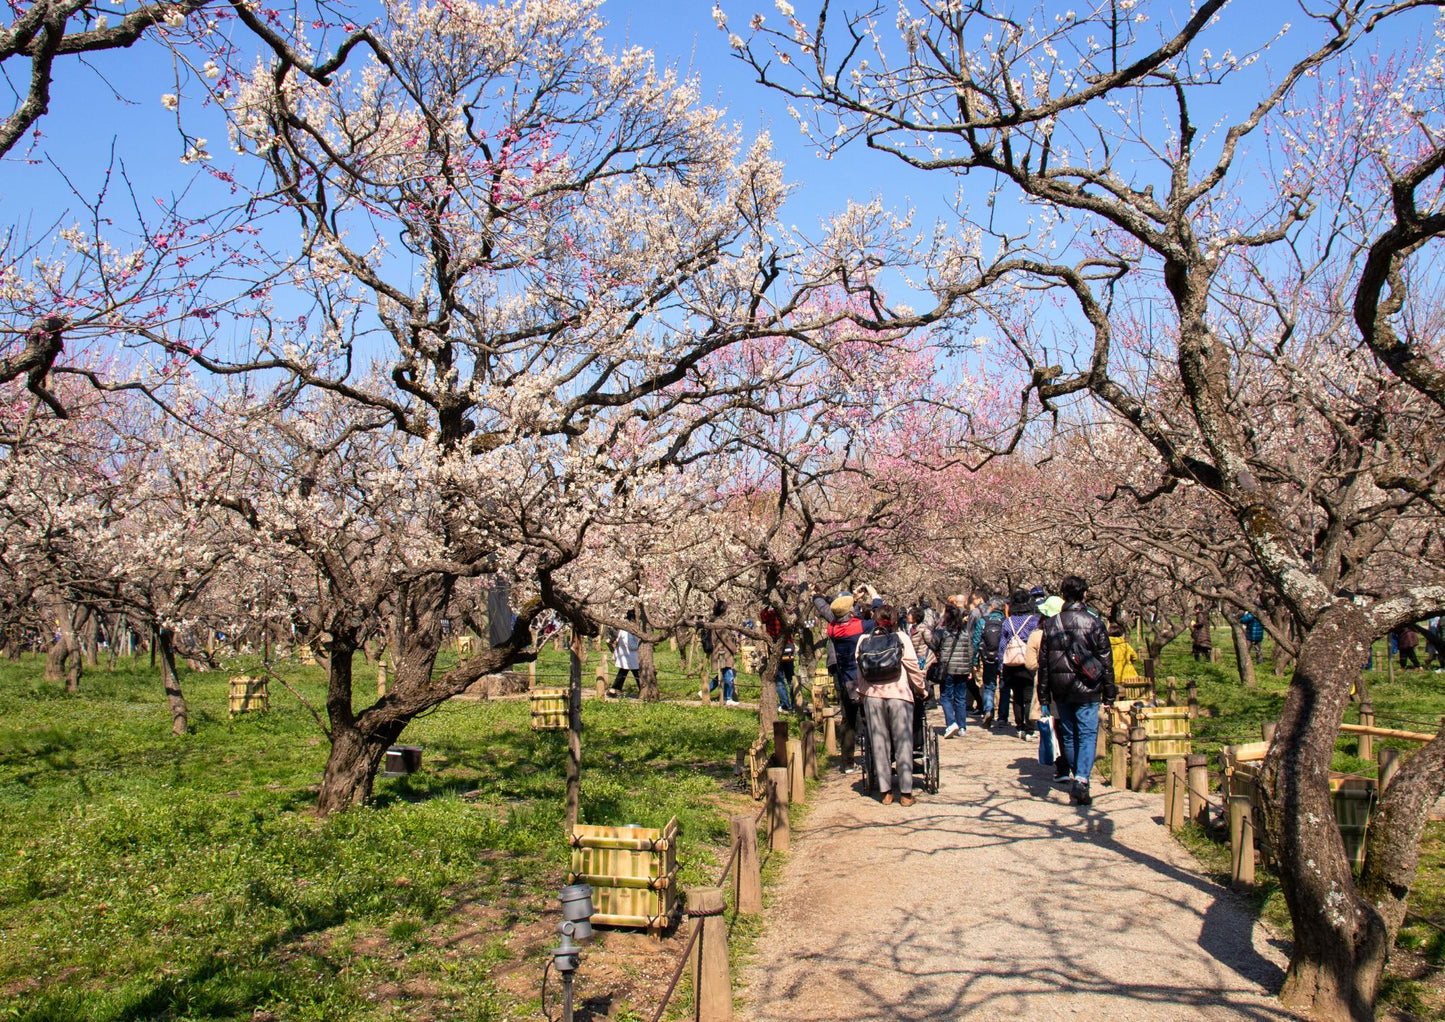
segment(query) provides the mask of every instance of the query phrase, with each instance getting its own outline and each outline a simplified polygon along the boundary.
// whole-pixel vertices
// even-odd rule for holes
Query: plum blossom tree
[[[1255,571],[1287,609],[1299,633],[1299,658],[1265,773],[1265,811],[1296,938],[1283,998],[1288,1006],[1331,1018],[1372,1018],[1381,971],[1410,890],[1424,810],[1445,785],[1445,739],[1428,744],[1382,799],[1363,875],[1354,881],[1334,827],[1325,777],[1348,695],[1372,636],[1445,607],[1437,567],[1419,562],[1420,527],[1439,529],[1440,348],[1427,258],[1442,230],[1439,23],[1417,52],[1410,31],[1426,27],[1418,3],[1328,3],[1302,12],[1303,26],[1257,35],[1239,5],[1207,0],[1177,20],[1144,4],[1096,3],[1052,18],[1016,16],[1007,4],[900,5],[895,36],[872,11],[850,13],[825,0],[804,17],[782,4],[783,28],[755,19],[752,36],[731,41],[764,82],[791,97],[802,126],[831,150],[856,140],[918,168],[980,180],[983,208],[965,222],[957,252],[929,266],[938,315],[1034,298],[1036,314],[1011,350],[1029,379],[1027,399],[1049,413],[1089,395],[1150,445],[1158,475],[1146,498],[1198,485],[1233,525]],[[1149,302],[1168,312],[1167,337],[1130,333]],[[1135,369],[1168,366],[1168,387],[1141,385]],[[1210,101],[1224,84],[1249,101],[1228,112]],[[1355,59],[1370,39],[1395,48]],[[1022,214],[997,204],[1018,197]]]

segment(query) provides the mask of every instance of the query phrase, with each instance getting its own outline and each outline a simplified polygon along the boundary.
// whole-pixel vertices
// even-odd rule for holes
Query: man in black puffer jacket
[[[1112,652],[1104,619],[1084,602],[1088,585],[1079,577],[1071,574],[1063,579],[1059,590],[1065,606],[1057,615],[1042,620],[1037,693],[1041,708],[1051,712],[1063,752],[1074,771],[1070,794],[1074,804],[1090,805],[1089,783],[1096,752],[1101,698],[1112,703],[1118,691],[1114,683]]]

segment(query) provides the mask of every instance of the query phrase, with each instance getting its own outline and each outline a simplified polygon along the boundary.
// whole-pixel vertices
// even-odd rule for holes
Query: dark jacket
[[[1058,615],[1043,619],[1040,628],[1042,632],[1037,689],[1040,705],[1056,703],[1081,704],[1106,700],[1112,702],[1116,689],[1113,680],[1113,657],[1105,623],[1098,614],[1081,603],[1067,603]],[[1102,683],[1092,688],[1074,672],[1068,655],[1069,647],[1078,640],[1103,663]]]

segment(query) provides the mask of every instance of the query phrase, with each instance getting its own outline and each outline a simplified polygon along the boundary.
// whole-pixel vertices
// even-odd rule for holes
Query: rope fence
[[[729,844],[729,851],[714,888],[698,892],[697,905],[690,903],[686,914],[695,921],[651,1022],[661,1022],[678,989],[690,963],[698,963],[695,987],[717,982],[717,976],[708,974],[703,944],[705,931],[709,930],[707,920],[725,915],[725,902],[721,895],[730,876],[734,876],[733,922],[740,912],[740,891],[743,881],[741,873],[744,867],[744,846],[748,838],[735,833]],[[705,1022],[710,1016],[703,1006],[704,992],[710,1002],[731,1005],[731,992],[724,968],[722,984],[728,988],[721,993],[711,987],[705,991],[694,990],[694,1017]],[[748,821],[755,841],[756,829],[768,814],[774,803],[767,802]],[[732,927],[729,923],[725,929],[718,930],[711,935],[722,942],[721,961],[727,962],[726,938]],[[754,861],[746,867],[758,874],[755,882],[760,883],[762,862],[754,854]]]

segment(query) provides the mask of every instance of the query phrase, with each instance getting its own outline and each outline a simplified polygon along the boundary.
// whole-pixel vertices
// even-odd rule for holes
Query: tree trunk
[[[328,684],[327,709],[331,743],[317,804],[318,816],[323,816],[361,804],[371,797],[375,775],[385,756],[385,752],[405,725],[387,727],[365,726],[352,711],[355,636],[338,628],[328,639],[327,672]]]
[[[1371,1020],[1389,946],[1386,925],[1378,912],[1357,891],[1336,822],[1328,782],[1330,764],[1352,681],[1357,678],[1369,640],[1369,625],[1360,610],[1346,604],[1329,608],[1307,632],[1264,771],[1261,798],[1270,840],[1281,862],[1280,881],[1294,927],[1294,947],[1281,998],[1286,1006],[1319,1019]]]
[[[760,674],[759,717],[759,735],[765,739],[771,739],[773,735],[773,725],[778,719],[780,707],[776,687],[782,644],[788,640],[781,635],[778,640],[770,640],[764,647],[764,659]]]
[[[1237,663],[1238,674],[1243,685],[1251,688],[1255,687],[1257,682],[1254,663],[1250,653],[1250,649],[1244,627],[1239,621],[1230,616],[1229,621]]]
[[[84,608],[82,617],[78,619],[80,643],[86,667],[95,668],[99,666],[98,648],[99,644],[99,615],[88,608]]]
[[[1431,809],[1445,788],[1445,739],[1438,737],[1404,762],[1372,814],[1368,835],[1366,860],[1359,886],[1364,898],[1379,911],[1386,927],[1388,947],[1392,947],[1406,913],[1408,895],[1417,875],[1419,859],[1419,842]]]
[[[380,734],[367,734],[353,724],[340,728],[333,728],[330,749],[317,806],[318,815],[322,817],[362,804],[371,797],[375,777],[384,760],[386,751],[395,741]],[[349,669],[350,657],[343,671]]]
[[[644,702],[660,702],[660,691],[658,683],[654,651],[654,644],[649,642],[640,642],[638,653],[638,672],[640,688],[640,700]]]
[[[581,736],[582,726],[581,711],[582,673],[586,650],[586,638],[574,626],[569,651],[568,722],[568,751],[566,765],[566,831],[570,837],[579,820],[580,790]]]
[[[186,701],[180,685],[173,646],[174,634],[169,628],[162,627],[156,630],[157,641],[153,641],[153,651],[159,646],[163,686],[172,717],[172,733],[177,736],[184,735],[188,729],[188,714]]]

